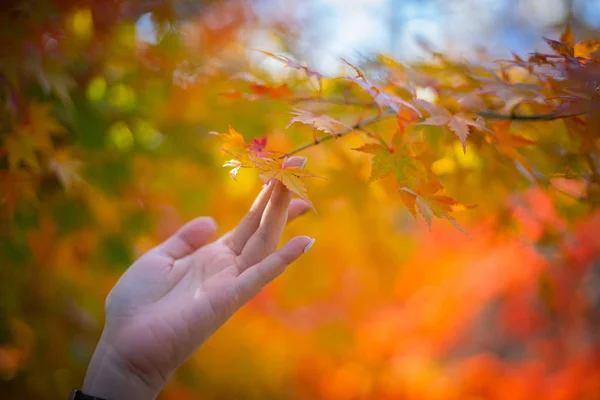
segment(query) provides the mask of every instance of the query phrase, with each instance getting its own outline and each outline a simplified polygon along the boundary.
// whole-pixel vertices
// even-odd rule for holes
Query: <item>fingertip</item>
[[[297,259],[304,253],[310,249],[314,243],[314,239],[308,236],[298,236],[288,241],[285,245],[280,248],[279,252],[281,256],[288,264]]]
[[[285,167],[297,167],[304,168],[305,165],[307,161],[306,157],[300,156],[292,156],[285,161],[284,164]]]
[[[290,205],[288,209],[288,219],[290,220],[300,216],[308,212],[311,208],[310,204],[304,200],[297,198],[291,200]]]
[[[206,221],[207,226],[211,229],[215,231],[217,230],[218,226],[214,218],[209,216],[205,217],[203,217]]]
[[[216,222],[213,217],[207,216],[200,216],[202,217],[197,217],[185,224],[183,228],[181,228],[185,230],[190,229],[193,231],[203,231],[205,232],[218,229]]]
[[[290,205],[292,208],[292,206],[297,208],[299,209],[303,209],[307,210],[311,208],[311,205],[306,201],[302,199],[298,198],[293,198]]]
[[[303,252],[304,253],[305,253],[313,246],[315,242],[315,238],[311,238],[308,244],[304,247]]]
[[[239,288],[243,301],[245,301],[258,293],[263,287],[285,271],[288,265],[295,261],[307,250],[312,246],[315,240],[307,236],[299,236],[292,239],[285,244],[278,250],[256,264],[251,266],[240,274],[238,281]]]
[[[187,224],[190,228],[191,234],[198,234],[203,231],[206,234],[211,235],[216,231],[218,226],[214,218],[207,216],[198,217]]]
[[[205,216],[195,218],[183,226],[172,236],[157,247],[174,259],[183,257],[199,248],[209,242],[214,235],[217,229],[217,225],[215,221],[212,217]]]

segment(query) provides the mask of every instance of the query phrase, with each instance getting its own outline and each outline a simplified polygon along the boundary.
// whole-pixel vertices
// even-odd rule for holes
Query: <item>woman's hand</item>
[[[300,257],[315,241],[307,236],[295,237],[276,251],[286,221],[307,212],[309,205],[300,200],[291,200],[291,193],[280,182],[271,181],[260,193],[248,213],[236,228],[214,242],[209,242],[216,229],[215,221],[208,217],[200,217],[188,223],[163,243],[146,253],[125,272],[107,298],[105,327],[88,369],[83,388],[83,393],[111,400],[126,399],[154,399],[171,375],[192,353],[243,305],[254,296],[267,284],[283,272],[288,264]],[[305,160],[299,157],[288,159],[288,165],[301,165]]]

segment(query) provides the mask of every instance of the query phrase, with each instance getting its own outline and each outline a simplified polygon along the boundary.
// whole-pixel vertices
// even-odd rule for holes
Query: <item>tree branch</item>
[[[342,105],[364,107],[369,108],[373,107],[377,107],[377,104],[373,102],[369,103],[366,103],[358,101],[353,101],[342,98],[334,98],[312,97],[297,97],[299,98],[294,98],[289,101],[291,104],[295,104],[304,102],[308,102],[321,103]]]
[[[295,149],[290,152],[283,155],[278,158],[282,159],[291,156],[309,148],[321,144],[321,143],[335,138],[336,139],[356,130],[362,130],[366,126],[373,123],[378,122],[385,119],[396,115],[396,113],[388,112],[389,113],[384,113],[368,119],[363,120],[355,124],[347,129],[341,131],[333,135],[325,136],[316,140],[312,142]]]
[[[579,112],[568,114],[555,113],[539,114],[526,115],[518,114],[503,114],[497,113],[493,111],[480,111],[476,114],[484,118],[493,119],[509,120],[522,121],[547,121],[572,117],[583,115],[588,112]]]
[[[568,114],[554,112],[543,114],[533,114],[529,115],[519,114],[503,114],[490,110],[483,110],[476,113],[483,118],[503,120],[528,121],[547,121],[573,117],[583,115],[587,113],[587,111],[581,111]],[[310,102],[354,106],[367,108],[378,107],[375,102],[365,103],[358,101],[354,101],[343,98],[304,97],[290,99],[290,104],[295,104],[305,102]]]
[[[568,114],[554,113],[526,115],[518,114],[503,114],[488,110],[484,110],[477,113],[480,117],[491,119],[511,120],[520,121],[547,121],[561,119],[583,115],[588,112],[579,112]],[[362,130],[369,134],[363,128],[368,125],[382,120],[389,117],[396,115],[396,112],[388,112],[384,113],[357,123],[349,128],[332,135],[325,136],[291,151],[279,157],[281,159],[294,155],[309,148],[320,144],[323,142],[336,138],[336,139],[356,130]],[[311,101],[346,105],[365,106],[372,106],[368,103],[348,102],[343,99],[309,98],[298,98],[293,100],[294,103]]]

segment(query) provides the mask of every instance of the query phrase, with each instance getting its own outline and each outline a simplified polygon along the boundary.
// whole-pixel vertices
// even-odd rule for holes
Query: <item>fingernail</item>
[[[304,158],[304,159],[300,167],[300,168],[304,168],[307,162],[307,158]]]
[[[315,243],[315,239],[313,238],[311,238],[310,242],[307,244],[303,250],[303,253],[307,252],[313,245]]]

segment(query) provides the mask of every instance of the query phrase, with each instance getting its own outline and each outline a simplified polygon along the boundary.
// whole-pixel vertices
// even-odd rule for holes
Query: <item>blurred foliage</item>
[[[266,150],[286,154],[316,139],[333,138],[338,132],[322,115],[330,115],[348,126],[375,116],[375,123],[306,150],[310,170],[325,178],[305,181],[317,212],[291,224],[286,235],[309,234],[317,239],[314,249],[243,309],[182,368],[162,394],[163,399],[207,398],[374,399],[516,399],[535,397],[554,399],[600,399],[600,251],[597,176],[598,112],[568,117],[564,104],[581,106],[581,99],[597,101],[593,91],[539,104],[524,97],[507,110],[505,96],[482,99],[494,112],[563,113],[553,120],[486,122],[496,135],[474,127],[464,147],[447,127],[414,125],[414,115],[400,113],[400,118],[379,120],[394,104],[373,102],[372,88],[387,82],[405,82],[407,70],[388,59],[367,60],[360,66],[373,75],[374,87],[352,74],[350,80],[323,78],[297,62],[284,69],[261,64],[249,50],[254,19],[250,5],[237,1],[5,1],[0,16],[0,392],[5,399],[64,399],[72,388],[80,386],[101,328],[104,297],[130,262],[197,214],[213,215],[224,233],[238,222],[262,182],[244,169],[233,181],[221,167],[220,140],[207,132],[226,130],[229,124],[244,135],[246,143],[267,136]],[[470,240],[449,224],[416,222],[402,203],[410,204],[391,177],[370,182],[371,157],[354,150],[380,137],[386,144],[406,124],[407,137],[430,144],[433,154],[421,159],[449,195],[468,206],[453,216],[470,233]],[[431,99],[432,88],[452,115],[466,104],[454,102],[457,87],[467,95],[490,82],[463,84],[466,75],[480,77],[497,67],[467,66],[438,55],[436,61],[411,68],[431,78],[417,84],[421,98]],[[293,107],[305,111],[300,116],[315,129],[296,124],[285,130]],[[598,78],[579,73],[574,78],[559,66],[543,65],[542,75],[556,66],[565,82],[583,76],[587,83]],[[409,92],[386,86],[383,92],[407,102]],[[543,82],[538,94],[553,90],[565,97],[564,86]],[[524,140],[497,142],[513,135]],[[338,104],[325,103],[323,99],[342,99]]]

